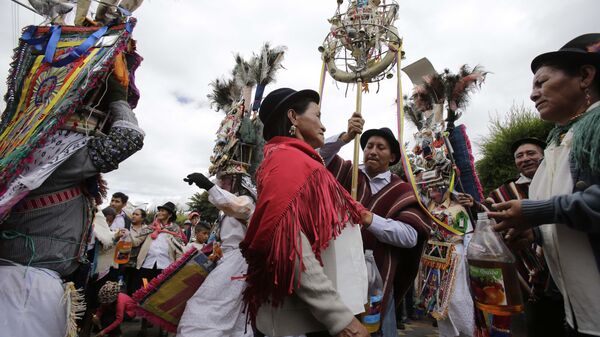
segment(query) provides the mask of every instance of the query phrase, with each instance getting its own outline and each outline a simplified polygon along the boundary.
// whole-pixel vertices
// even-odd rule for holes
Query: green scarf
[[[563,135],[573,128],[573,136],[571,153],[571,157],[575,164],[577,170],[589,169],[593,175],[600,175],[600,106],[598,106],[580,116],[566,125],[557,125],[550,131],[547,141],[548,144],[554,143],[559,146]]]

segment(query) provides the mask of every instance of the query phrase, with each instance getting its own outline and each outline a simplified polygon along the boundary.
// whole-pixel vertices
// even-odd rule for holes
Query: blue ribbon
[[[258,84],[255,93],[255,99],[253,103],[252,110],[253,111],[258,111],[260,107],[262,99],[266,85],[262,84]]]
[[[49,62],[55,67],[62,67],[72,62],[86,53],[108,30],[109,26],[103,26],[91,35],[82,43],[78,46],[70,51],[66,56],[55,62]],[[51,37],[47,48],[47,52],[53,42]]]
[[[35,49],[39,51],[43,50],[43,46],[45,43],[45,53],[44,62],[48,63],[55,67],[62,67],[72,62],[86,53],[101,37],[105,35],[109,28],[109,26],[104,26],[100,28],[79,45],[71,50],[70,52],[60,59],[54,62],[54,56],[61,34],[61,26],[56,25],[51,27],[49,32],[37,38],[34,38],[37,27],[35,26],[29,26],[20,39],[29,44],[34,46]],[[129,22],[126,25],[126,31],[131,32],[132,28]]]
[[[46,42],[48,40],[49,34],[49,33],[43,35],[38,38],[34,38],[35,32],[36,32],[38,27],[36,26],[29,26],[25,31],[20,39],[30,45],[33,45],[36,50],[41,51],[43,50],[43,46]]]
[[[47,44],[45,53],[44,62],[52,64],[57,45],[61,35],[61,26],[55,25],[50,28],[50,37]]]

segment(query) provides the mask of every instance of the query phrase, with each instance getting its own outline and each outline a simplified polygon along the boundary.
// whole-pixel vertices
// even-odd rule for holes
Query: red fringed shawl
[[[283,299],[293,293],[294,263],[300,258],[300,268],[304,270],[299,236],[301,232],[307,237],[319,262],[321,251],[327,247],[331,239],[337,237],[348,221],[357,224],[361,221],[360,213],[364,208],[352,199],[348,193],[335,179],[325,167],[321,158],[315,150],[302,141],[287,137],[274,137],[264,146],[264,159],[257,173],[258,201],[244,240],[240,244],[241,250],[248,263],[247,286],[244,292],[244,300],[253,321],[260,305],[268,301],[274,306],[280,305]]]

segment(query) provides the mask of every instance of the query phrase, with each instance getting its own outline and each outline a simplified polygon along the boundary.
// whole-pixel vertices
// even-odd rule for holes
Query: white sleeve
[[[324,160],[326,167],[330,163],[333,158],[340,150],[346,143],[339,139],[342,133],[340,133],[329,137],[325,140],[324,145],[320,148],[318,150],[319,153]]]
[[[209,202],[227,215],[238,219],[242,219],[246,220],[250,218],[254,210],[255,206],[253,199],[247,196],[237,196],[223,189],[216,185],[215,185],[208,190],[209,197],[208,198]]]
[[[416,246],[417,242],[417,231],[412,227],[401,221],[381,217],[373,213],[373,219],[371,225],[366,229],[369,231],[380,241],[401,248],[412,248]]]

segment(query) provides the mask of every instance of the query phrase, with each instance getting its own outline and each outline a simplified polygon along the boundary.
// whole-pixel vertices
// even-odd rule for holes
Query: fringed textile
[[[125,48],[130,34],[126,29],[126,24],[110,27],[105,36],[117,36],[115,44],[92,47],[81,56],[65,66],[55,67],[44,61],[44,54],[36,52],[35,47],[21,40],[19,45],[15,50],[7,83],[8,91],[5,97],[7,105],[0,122],[0,195],[4,194],[10,182],[20,175],[32,156],[58,128],[62,126],[77,109],[81,108],[87,95],[104,82],[114,63],[115,55]],[[68,53],[98,29],[97,28],[69,27],[62,27],[62,34],[57,46],[55,55],[59,57]],[[33,37],[39,38],[48,32],[49,27],[37,27]],[[136,23],[134,18],[127,24],[131,27]]]
[[[257,174],[259,198],[244,241],[240,245],[241,250],[248,263],[247,287],[243,296],[251,320],[255,319],[258,308],[266,302],[274,306],[280,305],[285,298],[293,293],[294,265],[299,260],[301,270],[304,270],[301,247],[299,243],[300,231],[306,236],[317,259],[321,262],[321,252],[328,246],[330,241],[339,235],[348,222],[357,223],[361,221],[360,213],[364,208],[352,199],[348,193],[325,168],[321,158],[308,144],[294,138],[284,137],[274,137],[265,146],[264,152],[265,158]]]
[[[179,321],[183,313],[188,299],[192,297],[197,290],[202,284],[209,273],[214,269],[216,265],[204,252],[209,251],[211,247],[204,247],[208,250],[198,251],[195,246],[166,268],[145,287],[140,289],[133,294],[132,298],[139,304],[136,313],[140,316],[168,331],[172,332],[176,332]]]
[[[69,282],[65,284],[65,292],[63,296],[63,301],[66,302],[67,324],[66,332],[65,337],[78,337],[78,329],[77,320],[82,319],[85,313],[86,309],[86,305],[82,289],[76,289],[73,282]]]

